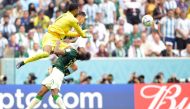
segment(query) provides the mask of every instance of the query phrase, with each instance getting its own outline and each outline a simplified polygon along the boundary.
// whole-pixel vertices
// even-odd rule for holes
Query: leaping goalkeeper
[[[24,65],[31,62],[44,58],[48,57],[49,55],[53,53],[57,55],[61,55],[63,54],[59,51],[54,50],[57,41],[60,41],[61,42],[60,46],[60,50],[62,50],[62,51],[69,46],[68,44],[62,41],[59,40],[61,40],[65,38],[65,36],[70,37],[77,37],[81,36],[82,37],[86,37],[85,32],[85,30],[82,30],[78,23],[78,21],[75,17],[79,12],[79,5],[77,4],[70,4],[70,5],[67,12],[63,14],[59,17],[56,20],[53,24],[48,27],[48,31],[44,36],[42,40],[42,42],[43,52],[36,55],[28,58],[25,60],[18,63],[16,67],[19,68]],[[76,32],[70,32],[71,28],[74,28]]]

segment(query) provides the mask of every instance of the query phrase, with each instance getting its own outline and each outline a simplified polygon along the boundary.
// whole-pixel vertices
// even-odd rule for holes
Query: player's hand
[[[20,61],[22,62],[17,63],[16,68],[18,69],[22,66],[24,65],[24,61]]]
[[[88,31],[90,30],[86,29],[82,31],[85,33],[85,36],[80,36],[83,38],[87,38],[91,37],[88,33],[90,32]]]

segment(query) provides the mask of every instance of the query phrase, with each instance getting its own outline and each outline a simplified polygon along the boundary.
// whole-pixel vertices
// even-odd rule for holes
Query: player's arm
[[[70,31],[66,33],[65,36],[72,37],[80,37],[81,36],[78,32],[74,32]],[[88,30],[83,30],[81,31],[85,34],[87,31]],[[83,37],[84,37],[84,36],[83,35]]]
[[[85,37],[85,30],[84,32],[78,23],[78,21],[74,20],[72,23],[72,25],[75,30],[79,35],[79,36],[84,37]],[[72,34],[71,32],[70,34]]]

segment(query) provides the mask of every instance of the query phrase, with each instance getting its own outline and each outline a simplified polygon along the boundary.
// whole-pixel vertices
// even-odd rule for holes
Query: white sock
[[[26,109],[32,109],[42,100],[35,98],[37,97],[33,98],[29,105],[28,105]]]
[[[57,105],[58,105],[60,109],[66,109],[66,106],[64,104],[62,99],[60,98],[62,97],[58,97],[56,101],[55,101]]]

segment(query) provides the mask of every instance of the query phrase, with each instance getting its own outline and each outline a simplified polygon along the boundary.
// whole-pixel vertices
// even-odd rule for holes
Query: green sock
[[[54,102],[55,101],[58,99],[59,95],[53,95]]]
[[[42,100],[43,97],[38,95],[35,97],[39,100]]]
[[[66,109],[66,107],[64,103],[63,102],[62,98],[60,97],[58,96],[60,95],[53,95],[53,98],[56,103],[60,109]]]

